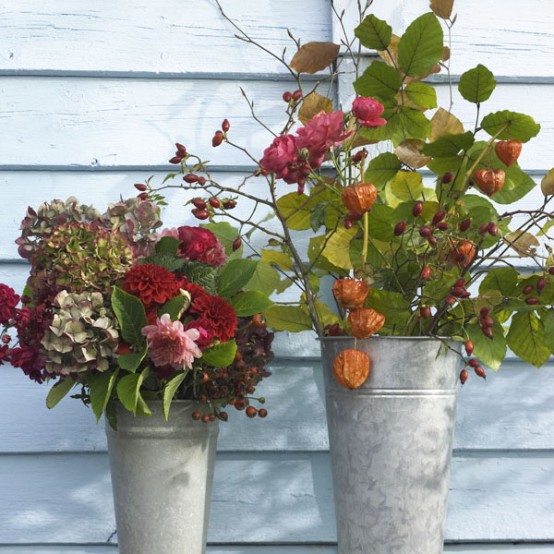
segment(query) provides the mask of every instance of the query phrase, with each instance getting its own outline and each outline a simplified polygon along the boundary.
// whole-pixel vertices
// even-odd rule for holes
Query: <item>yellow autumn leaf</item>
[[[312,92],[304,97],[301,107],[299,111],[298,118],[304,125],[310,121],[313,117],[322,111],[329,113],[333,112],[333,105],[332,100],[315,92]]]
[[[453,7],[454,0],[431,0],[430,5],[431,10],[439,17],[443,19],[449,19],[451,15]]]
[[[340,228],[333,232],[326,244],[322,252],[322,256],[335,266],[347,270],[352,269],[352,262],[350,258],[350,243],[357,233],[357,229],[353,228],[352,229]]]
[[[450,112],[442,108],[439,108],[432,118],[431,121],[431,130],[430,143],[437,139],[435,138],[448,134],[460,134],[464,133],[464,128],[462,122]]]
[[[400,39],[399,35],[392,34],[391,41],[386,51],[377,51],[378,55],[389,65],[394,67],[398,67],[398,46]]]
[[[540,244],[537,238],[532,234],[525,232],[515,231],[510,233],[509,233],[504,237],[504,241],[520,255],[523,256],[531,256],[536,254],[537,248]]]
[[[554,194],[554,168],[547,172],[547,174],[543,178],[541,182],[541,190],[545,196]]]
[[[305,43],[294,55],[289,65],[294,70],[300,73],[308,73],[312,74],[324,69],[333,63],[337,58],[339,51],[339,45],[329,42],[314,42]]]

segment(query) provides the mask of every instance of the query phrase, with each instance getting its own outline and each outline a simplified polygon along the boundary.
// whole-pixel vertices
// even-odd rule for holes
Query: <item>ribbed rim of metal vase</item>
[[[412,340],[421,341],[447,341],[451,342],[454,340],[450,337],[442,336],[435,337],[425,336],[400,336],[378,335],[374,335],[365,339],[356,339],[359,340],[391,340],[414,341]],[[323,337],[316,337],[317,339],[322,341],[331,340],[355,340],[355,337],[351,336],[327,336]]]

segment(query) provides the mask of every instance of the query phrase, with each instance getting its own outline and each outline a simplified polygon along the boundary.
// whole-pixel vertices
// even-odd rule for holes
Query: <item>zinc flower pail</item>
[[[339,554],[441,554],[443,550],[443,532],[445,523],[460,357],[437,339],[428,338],[378,337],[355,341],[352,337],[329,337],[321,340],[325,384],[326,402],[335,502]],[[372,366],[369,378],[359,389],[348,390],[338,384],[333,377],[333,360],[344,348],[357,348],[369,356]]]
[[[148,402],[154,416],[134,416],[123,408],[117,411],[117,431],[106,422],[119,554],[204,554],[205,550],[218,430],[218,421],[207,423],[194,421],[190,414],[199,407],[197,401],[177,401],[172,402],[168,421],[164,420],[160,402]]]

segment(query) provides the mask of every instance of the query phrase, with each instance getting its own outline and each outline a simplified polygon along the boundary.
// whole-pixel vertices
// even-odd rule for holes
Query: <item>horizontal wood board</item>
[[[3,102],[0,111],[0,123],[11,132],[0,134],[0,169],[59,168],[110,168],[165,165],[173,154],[175,142],[181,142],[192,152],[218,166],[254,165],[252,160],[228,145],[213,149],[210,140],[224,118],[229,118],[231,126],[230,138],[248,149],[256,160],[272,140],[271,134],[252,119],[248,104],[240,94],[241,81],[195,80],[186,81],[137,79],[112,79],[33,77],[0,77]],[[532,170],[550,169],[554,163],[554,157],[549,146],[554,140],[554,117],[551,108],[551,87],[545,84],[521,85],[500,83],[491,98],[481,108],[482,115],[502,109],[509,109],[531,115],[543,126],[539,139],[532,140],[523,150],[520,161],[522,167]],[[252,82],[242,83],[246,93],[255,103],[255,112],[266,125],[277,133],[285,122],[285,105],[280,96],[288,88],[285,82]],[[456,97],[454,111],[469,129],[475,122],[475,106]],[[346,110],[350,107],[351,88],[341,86],[341,96]],[[440,85],[440,98],[447,96],[447,85]]]
[[[459,391],[454,449],[458,456],[467,451],[497,451],[500,456],[506,451],[535,451],[554,450],[554,411],[551,392],[554,384],[554,360],[537,370],[515,361],[506,362],[498,373],[490,372],[486,383],[474,376]],[[230,422],[220,425],[219,451],[327,451],[328,444],[321,365],[319,361],[298,360],[277,359],[271,366],[273,375],[264,381],[256,390],[267,399],[266,406],[270,415],[264,420],[252,420],[230,408]],[[49,386],[32,383],[20,370],[4,366],[0,371],[0,453],[9,453],[105,451],[106,445],[103,422],[96,424],[93,414],[78,400],[66,398],[53,410],[46,410],[45,399]],[[298,356],[299,352],[289,353]]]
[[[334,511],[328,453],[259,453],[220,453],[217,457],[208,540],[215,543],[230,544],[234,543],[293,544],[331,543],[335,541]],[[0,510],[0,544],[50,543],[95,544],[107,542],[115,531],[107,455],[103,453],[0,456],[0,484],[3,500]],[[447,541],[554,541],[554,453],[536,455],[460,457],[453,460],[446,537]],[[75,521],[87,521],[87,525],[74,525]]]
[[[234,38],[235,30],[230,23],[223,21],[213,0],[196,0],[187,3],[186,9],[176,9],[173,0],[164,0],[154,3],[144,1],[112,3],[108,0],[100,0],[91,5],[64,0],[54,0],[46,5],[39,0],[23,0],[15,3],[4,0],[0,5],[4,18],[1,26],[3,42],[0,52],[0,72],[87,72],[102,75],[108,72],[127,74],[173,74],[177,75],[231,73],[284,74],[284,69],[255,46],[246,46]],[[533,77],[554,77],[554,68],[549,61],[554,53],[554,11],[542,0],[504,0],[501,9],[481,0],[467,0],[456,3],[457,22],[454,26],[452,43],[454,69],[458,70],[458,61],[463,60],[472,66],[482,62],[497,74],[518,79]],[[291,56],[295,48],[287,33],[287,29],[304,42],[332,39],[332,26],[336,29],[336,43],[342,38],[327,2],[319,0],[303,0],[301,12],[294,0],[275,2],[265,0],[249,3],[244,0],[222,0],[221,4],[232,19],[255,40],[279,55],[285,46]],[[396,0],[376,0],[371,11],[391,24],[399,35],[414,17],[428,9],[426,4]],[[355,1],[339,0],[337,11],[346,6],[353,13]],[[353,14],[345,24],[350,33],[356,22]]]

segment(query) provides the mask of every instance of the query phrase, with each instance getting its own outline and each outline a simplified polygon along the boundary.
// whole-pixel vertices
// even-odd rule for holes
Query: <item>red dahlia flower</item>
[[[233,308],[222,298],[218,296],[207,295],[196,298],[194,310],[201,315],[202,325],[208,332],[213,332],[214,336],[224,342],[233,338],[237,327],[237,317]]]
[[[123,282],[121,288],[125,291],[139,298],[143,303],[147,309],[153,305],[161,305],[178,295],[181,288],[183,288],[186,281],[184,277],[177,276],[165,268],[154,264],[144,264],[139,266],[133,267],[125,273]]]

